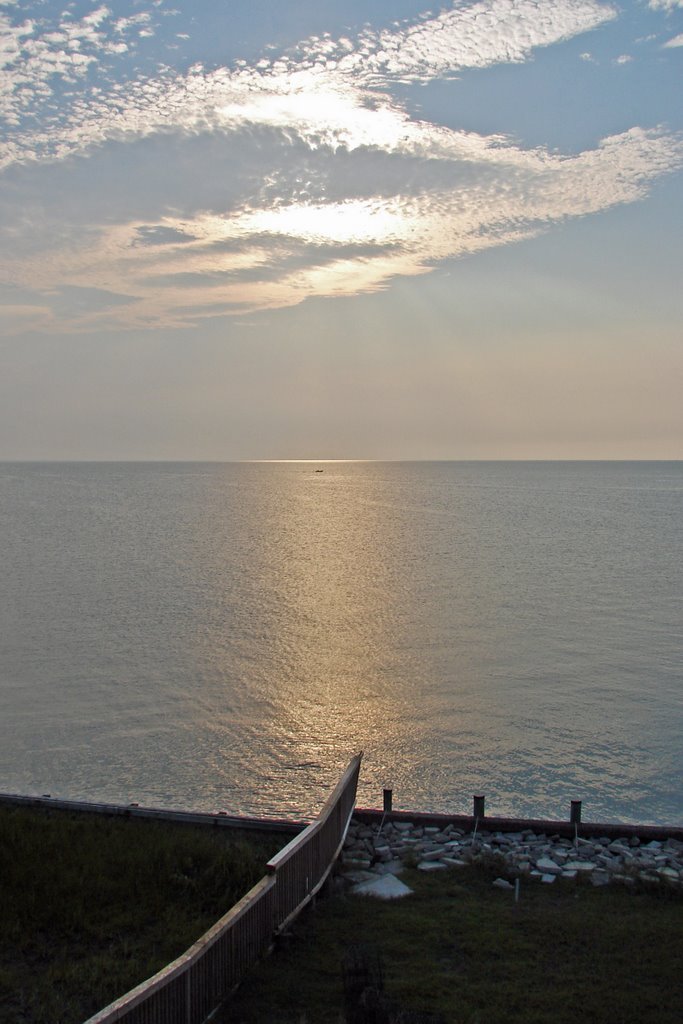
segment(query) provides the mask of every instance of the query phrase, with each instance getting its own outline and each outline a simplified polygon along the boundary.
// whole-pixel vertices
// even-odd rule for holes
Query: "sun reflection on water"
[[[385,783],[394,786],[396,807],[467,811],[474,792],[485,792],[490,810],[550,818],[566,810],[570,798],[583,798],[594,819],[672,820],[680,806],[679,735],[680,632],[676,618],[680,534],[675,509],[680,490],[659,467],[565,467],[311,462],[278,464],[62,467],[59,471],[21,470],[31,501],[14,501],[20,541],[9,552],[7,620],[17,641],[8,652],[0,718],[8,790],[299,817],[315,813],[352,753],[365,749],[359,802],[376,806]],[[25,550],[36,551],[35,587],[25,578]],[[616,511],[603,515],[607,496]],[[652,508],[662,509],[654,531]]]

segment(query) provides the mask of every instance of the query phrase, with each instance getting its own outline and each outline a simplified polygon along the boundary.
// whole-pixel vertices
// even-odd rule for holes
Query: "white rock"
[[[369,896],[381,899],[387,900],[399,898],[410,895],[413,891],[399,879],[395,876],[391,874],[386,874],[372,880],[365,881],[355,886],[351,889],[351,893],[358,895]]]
[[[680,874],[676,870],[670,867],[663,867],[658,869],[658,874],[662,877],[668,879],[678,880]]]
[[[422,853],[422,861],[435,861],[443,859],[444,853],[442,848],[438,848],[437,850],[432,850],[426,851]]]
[[[567,862],[564,866],[565,869],[585,873],[592,872],[595,870],[596,866],[592,861],[585,861],[573,860]]]
[[[536,866],[537,870],[544,874],[556,875],[561,874],[563,869],[556,862],[549,858],[545,857],[541,857],[536,862]]]
[[[353,857],[346,855],[342,855],[342,862],[344,866],[357,869],[367,869],[371,866],[371,862],[369,858]]]

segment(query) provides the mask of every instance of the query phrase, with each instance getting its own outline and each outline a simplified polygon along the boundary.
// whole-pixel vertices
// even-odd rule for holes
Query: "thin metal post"
[[[383,810],[385,814],[392,811],[392,800],[393,792],[391,788],[383,788]]]

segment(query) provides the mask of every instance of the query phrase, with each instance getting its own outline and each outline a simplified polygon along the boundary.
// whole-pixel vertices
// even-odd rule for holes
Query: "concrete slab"
[[[413,890],[406,885],[398,878],[394,875],[389,873],[376,878],[376,880],[362,882],[354,886],[350,891],[353,894],[368,896],[386,900],[400,898],[412,894]]]

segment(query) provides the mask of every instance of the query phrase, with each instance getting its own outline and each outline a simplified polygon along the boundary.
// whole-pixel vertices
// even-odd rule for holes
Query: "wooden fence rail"
[[[85,1024],[202,1024],[214,1010],[222,1003],[248,970],[271,945],[274,934],[285,926],[322,887],[341,849],[355,803],[362,752],[352,758],[342,777],[323,807],[317,819],[268,862],[266,875],[232,908],[186,952],[155,975],[90,1018]]]

